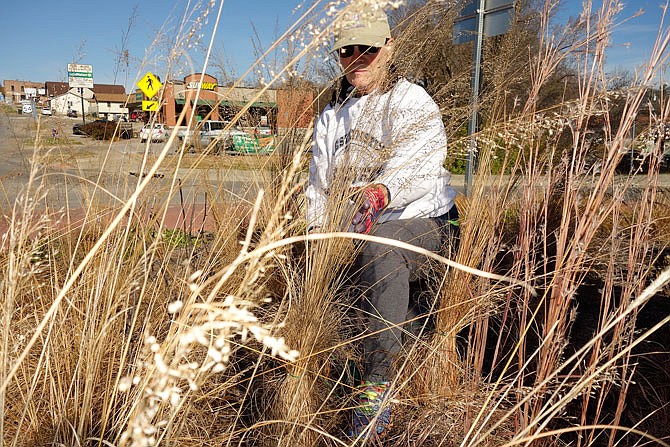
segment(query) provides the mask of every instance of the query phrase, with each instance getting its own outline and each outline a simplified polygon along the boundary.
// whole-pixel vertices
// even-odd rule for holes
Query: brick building
[[[45,84],[31,81],[13,80],[4,80],[3,85],[3,91],[5,99],[5,102],[12,104],[19,104],[24,100],[35,100],[36,105],[41,106],[46,105],[46,95]]]
[[[256,88],[219,86],[216,78],[208,74],[194,73],[181,80],[170,80],[164,83],[163,92],[163,102],[159,112],[158,120],[170,126],[176,125],[179,115],[183,112],[187,120],[192,111],[196,121],[205,119],[230,121],[239,115],[238,123],[241,127],[248,128],[269,125],[275,133],[290,128],[307,128],[312,125],[313,113],[313,93],[308,90],[261,90]],[[128,107],[131,111],[141,109],[141,101],[146,99],[138,89]],[[200,91],[196,100],[199,86]],[[188,125],[188,121],[181,124]]]
[[[62,82],[46,81],[45,84],[46,94],[48,98],[52,98],[56,96],[59,96],[68,92],[69,90],[69,86],[67,82]]]
[[[216,78],[207,74],[194,73],[181,80],[170,80],[164,83],[163,102],[158,120],[172,126],[176,125],[177,119],[183,111],[188,118],[192,111],[196,121],[204,119],[219,120],[232,120],[239,114],[238,124],[243,127],[253,127],[269,125],[274,132],[292,128],[307,128],[312,125],[313,115],[313,92],[305,89],[269,89],[262,92],[257,88],[219,86]],[[147,100],[139,89],[128,96],[123,85],[95,84],[93,89],[84,88],[82,93],[78,88],[69,88],[68,83],[49,81],[42,83],[27,81],[4,80],[5,102],[19,104],[21,100],[34,98],[38,107],[50,105],[55,114],[66,114],[70,109],[79,113],[94,114],[102,118],[114,118],[120,115],[129,117],[131,111],[142,111],[142,100]],[[198,87],[200,91],[196,102]]]

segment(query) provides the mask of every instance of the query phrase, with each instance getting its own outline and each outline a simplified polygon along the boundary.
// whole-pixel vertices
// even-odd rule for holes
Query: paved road
[[[40,123],[42,128],[39,133],[42,139],[35,151],[34,137],[38,123],[29,116],[9,116],[0,112],[0,153],[5,160],[0,165],[0,191],[4,192],[0,205],[3,214],[7,214],[11,206],[28,184],[32,155],[36,152],[44,175],[38,179],[45,181],[48,191],[47,203],[53,209],[66,206],[71,209],[79,207],[88,202],[95,191],[95,203],[104,205],[115,201],[112,195],[122,199],[130,196],[143,172],[148,172],[148,167],[142,168],[146,147],[136,138],[112,143],[92,140],[86,137],[72,135],[71,128],[75,120],[63,117],[44,117]],[[169,203],[178,205],[204,202],[206,192],[208,202],[215,200],[254,200],[261,174],[253,171],[238,171],[215,169],[178,169],[177,177],[181,183],[181,194],[175,193]],[[152,180],[150,188],[142,195],[142,200],[157,205],[164,202],[174,177],[174,170],[161,168]],[[50,146],[51,130],[54,126],[62,136],[72,139],[72,144],[56,147]],[[153,161],[166,144],[153,144],[146,160]]]
[[[0,152],[2,159],[0,166],[0,180],[2,187],[2,192],[7,203],[17,195],[19,191],[28,180],[30,152],[25,149],[23,141],[25,138],[22,131],[17,133],[10,123],[9,119],[6,114],[0,112]]]

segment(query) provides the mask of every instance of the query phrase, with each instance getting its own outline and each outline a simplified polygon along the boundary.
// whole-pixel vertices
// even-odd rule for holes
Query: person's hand
[[[363,201],[361,205],[353,217],[351,222],[356,233],[368,234],[378,214],[386,208],[389,202],[389,193],[387,187],[381,184],[375,184],[362,189],[361,193]]]

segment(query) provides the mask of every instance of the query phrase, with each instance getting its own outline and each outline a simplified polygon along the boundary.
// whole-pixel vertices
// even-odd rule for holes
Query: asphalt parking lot
[[[167,143],[151,143],[148,147],[137,138],[115,141],[97,141],[87,137],[72,134],[72,125],[82,119],[48,116],[35,119],[29,116],[10,115],[0,112],[0,153],[6,161],[0,164],[1,197],[0,206],[6,216],[17,199],[21,197],[30,181],[30,166],[37,166],[39,176],[37,180],[44,183],[46,190],[39,193],[48,195],[43,201],[53,208],[62,207],[75,208],[90,204],[94,193],[96,197],[96,203],[102,206],[118,202],[130,197],[140,179],[144,178],[150,166],[165,147]],[[175,168],[177,147],[167,149],[171,155],[153,178],[148,189],[142,194],[142,200],[160,204],[167,200],[169,188],[174,190],[169,203],[176,205],[201,203],[218,199],[235,200],[245,199],[253,200],[260,182],[264,180],[259,170],[241,170],[226,168],[221,157],[214,163],[197,169]],[[140,129],[142,123],[132,123]],[[190,159],[198,156],[189,154]],[[34,158],[38,164],[31,163]]]

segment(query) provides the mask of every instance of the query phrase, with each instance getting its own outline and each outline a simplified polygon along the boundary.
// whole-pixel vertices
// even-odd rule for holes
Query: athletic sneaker
[[[389,382],[371,382],[365,381],[362,385],[358,387],[357,393],[356,406],[353,411],[353,415],[352,428],[348,435],[352,438],[358,438],[361,434],[365,432],[364,439],[369,439],[382,436],[390,428],[392,420],[392,402],[390,401],[391,393]],[[365,430],[371,423],[375,424],[373,428]]]

